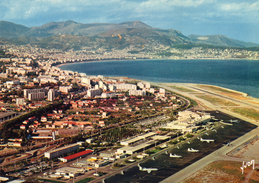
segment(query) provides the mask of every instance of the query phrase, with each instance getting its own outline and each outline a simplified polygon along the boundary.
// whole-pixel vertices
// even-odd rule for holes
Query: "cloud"
[[[258,12],[259,10],[259,1],[252,3],[247,2],[235,3],[224,3],[220,5],[221,10],[226,11],[232,11],[237,12],[237,11],[241,12],[239,11],[248,12]]]
[[[248,22],[248,21],[252,23],[258,24],[259,8],[259,1],[251,2],[246,2],[248,1],[244,2],[224,3],[220,4],[219,7],[220,13],[229,19],[233,19],[238,22]]]

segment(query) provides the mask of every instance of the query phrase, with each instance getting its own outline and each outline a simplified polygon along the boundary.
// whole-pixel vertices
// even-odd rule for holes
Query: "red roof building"
[[[94,151],[89,149],[88,150],[82,151],[72,155],[67,156],[63,158],[59,158],[60,161],[65,162],[71,161],[81,157],[84,157],[88,155],[93,153]]]

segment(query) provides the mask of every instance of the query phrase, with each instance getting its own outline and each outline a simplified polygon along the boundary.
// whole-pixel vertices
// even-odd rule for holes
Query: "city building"
[[[54,89],[50,89],[48,93],[48,101],[54,101],[55,95],[55,90]]]
[[[40,92],[36,93],[29,93],[28,96],[28,100],[39,100],[44,99],[45,95],[45,92]]]
[[[46,152],[44,153],[44,157],[48,158],[49,159],[55,158],[63,155],[77,150],[78,148],[79,150],[79,144],[72,144],[70,145],[56,149],[52,150],[53,151]]]
[[[23,98],[16,98],[16,105],[25,105],[25,99]]]
[[[44,92],[44,96],[45,96],[45,92],[46,90],[42,88],[40,89],[24,89],[24,98],[27,99],[30,93],[37,93]]]
[[[91,98],[96,96],[100,96],[102,93],[102,89],[90,89],[88,90],[87,91],[87,97],[91,97]]]
[[[77,159],[77,158],[81,158],[93,153],[94,151],[89,149],[87,150],[76,153],[72,155],[67,156],[62,158],[59,158],[60,161],[65,162],[71,161]]]

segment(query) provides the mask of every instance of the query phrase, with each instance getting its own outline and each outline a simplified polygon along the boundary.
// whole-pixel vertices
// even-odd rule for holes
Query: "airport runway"
[[[215,161],[221,160],[232,161],[240,161],[240,167],[243,166],[241,162],[246,161],[252,161],[248,158],[240,158],[228,156],[226,154],[249,140],[259,134],[259,127],[253,130],[233,141],[231,146],[224,146],[214,152],[194,163],[160,182],[163,183],[178,183],[183,181],[187,178],[195,173],[207,165]],[[230,115],[254,124],[258,125],[258,122],[225,109],[226,106],[217,106],[207,101],[200,98],[196,97],[197,93],[188,92],[184,93],[180,92],[183,95],[193,99],[199,101],[209,108],[213,110],[217,110]],[[192,86],[191,84],[183,84],[183,86],[192,90],[196,90],[197,92],[214,96],[224,99],[227,99],[239,105],[238,107],[249,107],[258,108],[259,105],[252,105],[248,102],[244,101],[238,101],[237,99],[233,99],[229,97],[219,95],[219,94]],[[164,84],[158,86],[160,86],[171,91],[179,93],[179,91]],[[254,161],[259,162],[259,158]]]

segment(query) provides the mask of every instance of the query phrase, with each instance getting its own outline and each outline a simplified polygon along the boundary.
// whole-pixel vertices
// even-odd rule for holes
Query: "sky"
[[[249,42],[259,43],[259,0],[0,0],[0,20],[9,21],[17,24],[21,24],[28,27],[39,26],[49,22],[55,22],[71,20],[82,23],[119,23],[127,21],[132,21],[139,20],[153,27],[164,29],[174,29],[180,31],[187,36],[191,34],[206,35],[220,34],[232,38]]]

